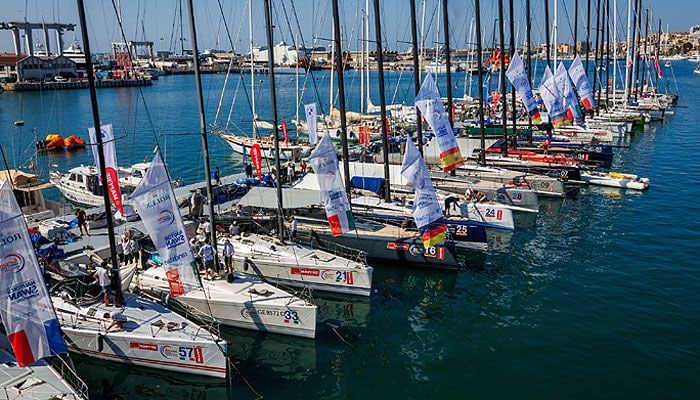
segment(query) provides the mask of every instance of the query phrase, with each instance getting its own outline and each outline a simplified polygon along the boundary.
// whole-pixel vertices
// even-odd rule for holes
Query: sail
[[[446,226],[442,221],[443,214],[434,189],[426,163],[413,142],[410,138],[406,143],[406,150],[401,168],[401,176],[410,182],[415,191],[415,196],[413,210],[413,216],[425,248],[429,248],[446,240]]]
[[[565,125],[567,121],[566,109],[564,108],[563,101],[561,94],[557,88],[554,77],[549,67],[546,67],[539,89],[542,100],[548,112],[551,124],[555,127],[559,127]]]
[[[344,184],[338,166],[338,160],[332,141],[330,134],[326,133],[316,147],[311,153],[308,159],[308,163],[312,168],[317,178],[320,190],[323,194],[327,216],[331,229],[332,236],[339,236],[348,231],[355,229],[354,221],[352,213],[346,193]]]
[[[538,106],[533,94],[531,85],[530,85],[524,65],[518,53],[516,52],[506,72],[506,75],[511,83],[515,88],[521,99],[533,123],[537,124],[541,123],[541,119]]]
[[[560,62],[555,72],[554,77],[557,87],[562,95],[564,107],[565,107],[568,119],[572,121],[581,119],[582,114],[578,99],[574,90],[573,84],[564,65]]]
[[[583,105],[586,110],[592,110],[595,105],[593,90],[588,79],[582,62],[578,54],[570,66],[568,71]]]
[[[103,145],[103,150],[105,162],[105,166],[107,185],[107,189],[110,199],[119,212],[123,214],[123,208],[118,175],[117,170],[118,166],[117,161],[114,137],[112,125],[101,125],[101,134]],[[93,154],[98,172],[100,171],[100,166],[98,152],[98,148],[95,144],[97,141],[94,126],[88,129],[90,139],[92,144]]]
[[[67,352],[53,306],[45,284],[42,273],[35,254],[24,217],[8,182],[0,182],[0,314],[18,363],[23,368],[42,358]]]
[[[309,143],[313,145],[318,141],[317,134],[317,118],[316,103],[312,103],[304,105],[306,118],[309,137]]]
[[[178,204],[173,191],[169,177],[159,154],[156,154],[150,167],[141,182],[132,193],[131,197],[144,224],[162,260],[168,281],[171,297],[178,297],[200,287],[196,278],[195,271],[196,266],[191,248],[187,239]]]
[[[420,111],[431,128],[436,137],[440,153],[441,168],[446,172],[452,171],[464,164],[463,159],[447,114],[444,109],[438,90],[437,86],[431,74],[426,74],[425,78],[415,101],[415,105]]]

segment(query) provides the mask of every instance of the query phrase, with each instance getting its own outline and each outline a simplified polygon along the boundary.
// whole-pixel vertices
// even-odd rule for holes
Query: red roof
[[[27,57],[27,56],[22,54],[18,55],[17,55],[13,53],[0,53],[0,65],[16,65],[17,63],[18,62]]]

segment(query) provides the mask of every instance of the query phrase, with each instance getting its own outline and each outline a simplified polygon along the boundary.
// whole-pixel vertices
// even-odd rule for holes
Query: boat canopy
[[[14,190],[28,192],[41,190],[53,186],[49,183],[38,180],[38,176],[36,175],[18,170],[10,169],[12,170],[4,170],[0,171],[0,181],[9,181],[12,185]]]
[[[282,188],[283,208],[288,209],[294,209],[322,205],[323,201],[321,192],[316,190],[309,190],[293,188]],[[242,197],[238,204],[259,208],[272,209],[277,209],[277,197],[276,188],[260,187],[252,187],[248,193]]]

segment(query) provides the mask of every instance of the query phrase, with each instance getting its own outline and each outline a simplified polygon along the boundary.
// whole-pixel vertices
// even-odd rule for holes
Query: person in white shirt
[[[224,261],[226,269],[229,274],[233,272],[232,263],[232,258],[235,252],[234,246],[233,245],[230,241],[229,239],[226,239],[224,243],[223,249]]]
[[[210,280],[211,278],[210,274],[214,270],[215,264],[215,251],[214,247],[210,243],[208,236],[205,240],[205,244],[200,248],[198,254],[203,260],[204,267],[205,271],[205,279]]]
[[[292,219],[290,229],[290,235],[291,239],[295,239],[297,235],[298,223],[296,216],[292,216]]]
[[[108,268],[108,264],[105,260],[101,264],[96,267],[96,270],[93,276],[101,288],[101,292],[105,306],[109,306],[110,304],[111,276],[110,272]]]

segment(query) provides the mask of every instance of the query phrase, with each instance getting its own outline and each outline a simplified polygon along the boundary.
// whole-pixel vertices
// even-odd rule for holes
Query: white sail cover
[[[309,137],[309,143],[313,145],[318,141],[317,136],[317,118],[316,103],[312,103],[304,106],[306,118]]]
[[[408,139],[406,145],[406,150],[401,168],[401,175],[414,186],[415,196],[413,210],[413,216],[423,242],[426,248],[433,246],[445,240],[446,236],[446,226],[442,221],[443,214],[426,164],[412,140]]]
[[[338,167],[338,161],[336,153],[330,134],[326,133],[311,154],[308,159],[309,164],[313,169],[318,180],[319,187],[323,195],[327,217],[331,228],[332,236],[338,236],[346,232],[355,229],[354,221],[351,209],[347,197],[343,180]]]
[[[156,153],[152,163],[144,177],[131,196],[136,206],[138,212],[160,256],[167,275],[171,296],[176,297],[187,293],[200,287],[199,282],[194,272],[196,267],[193,254],[187,238],[176,198],[174,194],[168,174],[159,153]]]
[[[463,159],[447,114],[444,109],[439,93],[438,88],[431,74],[427,74],[415,99],[415,105],[424,117],[435,135],[440,152],[441,169],[446,172],[452,171],[464,164]]]
[[[0,314],[18,363],[22,367],[30,365],[42,358],[67,352],[53,306],[44,281],[42,272],[37,260],[26,223],[9,183],[0,181]]]
[[[101,125],[101,134],[103,145],[103,150],[105,162],[105,167],[107,182],[107,188],[110,199],[116,208],[123,214],[123,208],[120,189],[119,185],[118,168],[113,130],[112,124],[107,125]],[[88,128],[90,140],[92,145],[93,155],[99,176],[100,166],[98,151],[95,128]],[[101,185],[101,177],[100,182]]]

